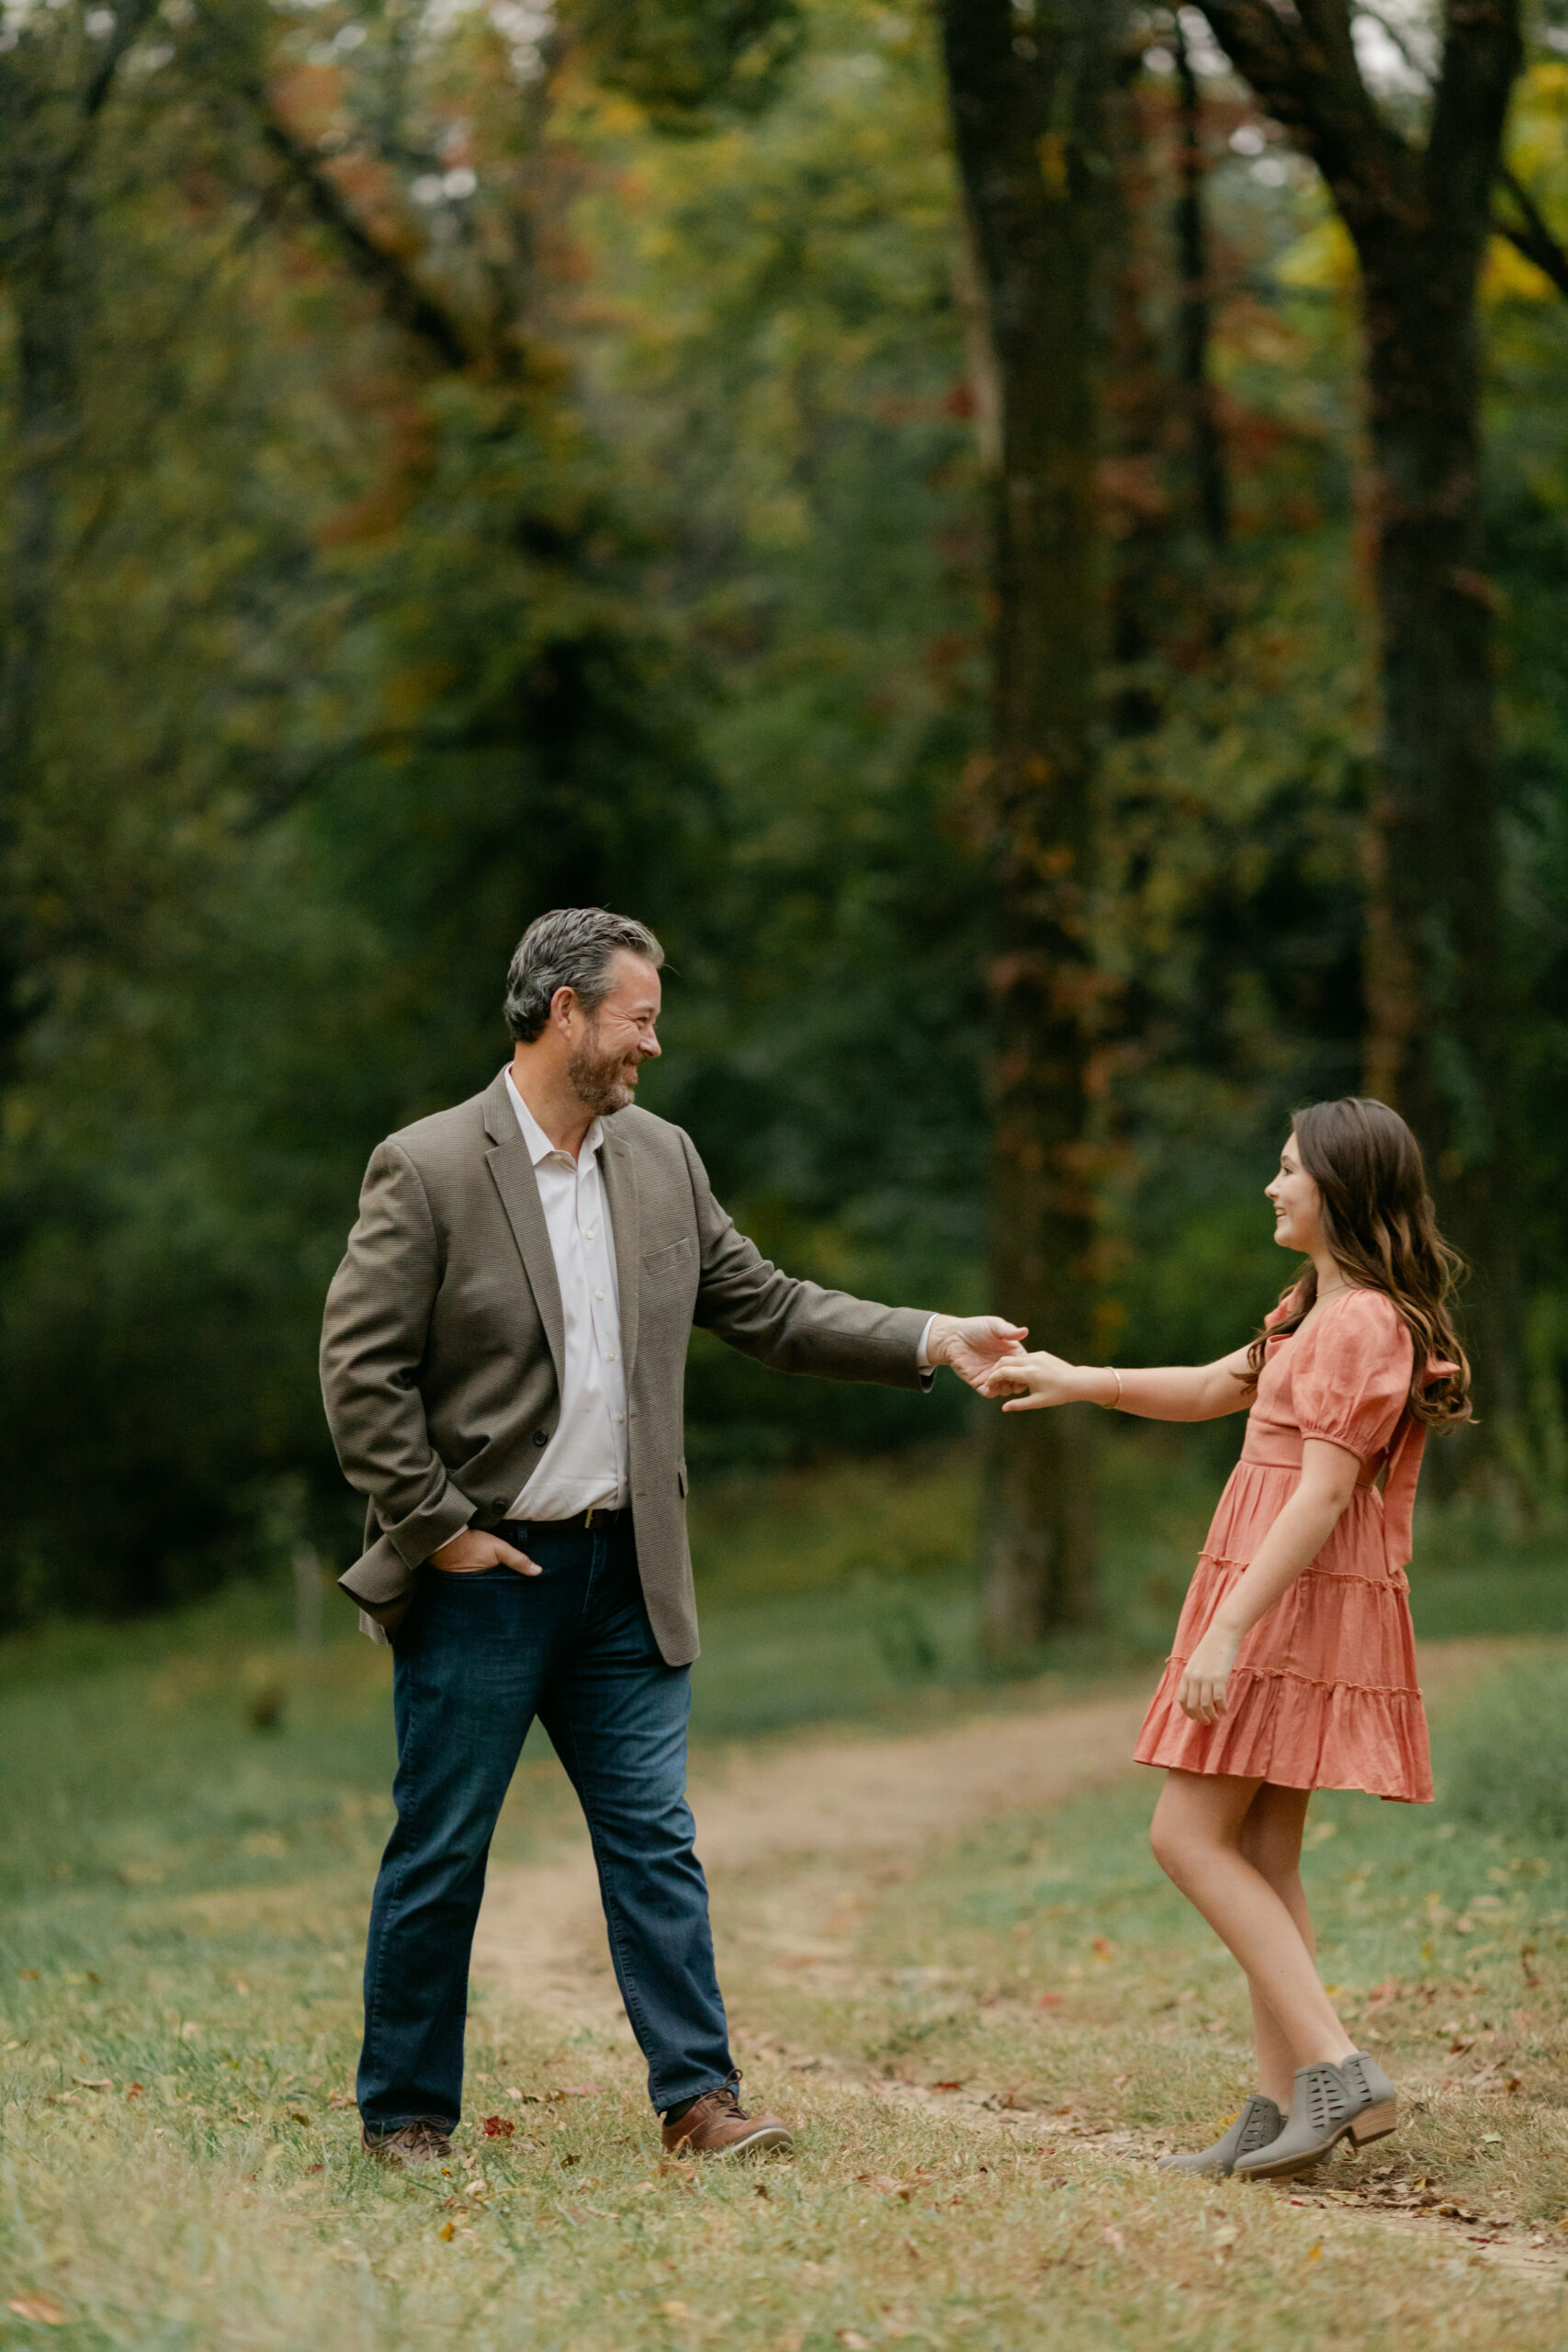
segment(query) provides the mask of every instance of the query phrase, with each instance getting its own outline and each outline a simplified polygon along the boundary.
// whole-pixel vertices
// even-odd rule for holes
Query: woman
[[[1258,2178],[1284,2177],[1311,2166],[1348,2133],[1359,2144],[1395,2129],[1395,2086],[1346,2033],[1315,1972],[1314,1932],[1298,1870],[1306,1812],[1314,1788],[1357,1788],[1393,1801],[1430,1802],[1431,1780],[1404,1572],[1426,1431],[1469,1419],[1469,1373],[1448,1316],[1457,1259],[1438,1233],[1417,1143],[1399,1115],[1377,1101],[1349,1098],[1299,1112],[1271,1184],[1276,1242],[1309,1261],[1251,1345],[1209,1366],[1127,1371],[1072,1366],[1046,1353],[1021,1354],[998,1366],[987,1385],[1010,1413],[1087,1400],[1153,1419],[1201,1421],[1250,1407],[1241,1458],[1225,1488],[1179,1619],[1174,1651],[1145,1718],[1135,1758],[1168,1770],[1150,1833],[1158,1862],[1224,1939],[1249,1980],[1259,2085],[1215,2146],[1166,2160],[1172,2169]]]

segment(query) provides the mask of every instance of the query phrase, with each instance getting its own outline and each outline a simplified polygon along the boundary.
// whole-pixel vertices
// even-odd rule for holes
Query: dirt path
[[[873,1738],[822,1733],[754,1750],[740,1747],[694,1756],[691,1785],[700,1858],[719,1883],[728,1871],[812,1857],[839,1862],[895,1860],[998,1815],[1038,1810],[1137,1770],[1129,1759],[1146,1702],[1142,1692],[1076,1705],[1043,1705],[1040,1712],[992,1714],[902,1737]],[[475,1944],[475,1971],[523,2004],[596,2024],[618,2014],[588,1838],[581,1830],[554,1860],[493,1871]],[[1509,1644],[1468,1641],[1428,1645],[1421,1657],[1422,1687],[1434,1701],[1504,1655]],[[798,1921],[790,1940],[803,1942]]]
[[[988,1817],[1039,1810],[1136,1771],[1129,1758],[1145,1704],[1143,1693],[981,1718],[893,1739],[819,1735],[756,1750],[740,1747],[694,1757],[691,1788],[701,1856],[712,1878],[722,1930],[726,1877],[761,1865],[814,1863],[808,1890],[796,1869],[782,1871],[778,1901],[758,1900],[754,1878],[748,1910],[750,1933],[796,1955],[829,1955],[821,1933],[833,1904],[870,1866],[885,1869]],[[475,1945],[475,1971],[522,2006],[629,2038],[610,1968],[593,1863],[581,1832],[552,1860],[493,1871]],[[1292,2201],[1321,2206],[1337,2227],[1447,2241],[1468,2255],[1521,2275],[1560,2278],[1561,2258],[1519,2229],[1480,2239],[1454,2215],[1350,2201],[1346,2191],[1292,2184]],[[1517,1645],[1469,1640],[1424,1648],[1420,1669],[1427,1700],[1439,1702]],[[1078,2128],[1057,2120],[999,2111],[994,2100],[959,2096],[940,2103],[977,2128],[1003,2127],[1031,2136],[1079,2137]],[[1146,2134],[1083,2131],[1082,2137],[1111,2161],[1131,2155],[1153,2162],[1166,2143]],[[751,2033],[751,2043],[813,2073],[838,2073],[833,2061],[788,2051],[771,2035]],[[860,2087],[900,2102],[931,2103],[934,2094],[913,2084],[863,2082]]]
[[[692,1797],[704,1867],[719,1882],[728,1871],[812,1857],[886,1860],[956,1835],[972,1823],[1001,1814],[1036,1810],[1125,1774],[1145,1702],[1139,1696],[1113,1698],[1034,1714],[992,1715],[904,1738],[821,1736],[757,1751],[737,1748],[693,1758]],[[526,2005],[599,2023],[615,2004],[592,1855],[584,1834],[553,1861],[493,1871],[475,1943],[475,1970]]]

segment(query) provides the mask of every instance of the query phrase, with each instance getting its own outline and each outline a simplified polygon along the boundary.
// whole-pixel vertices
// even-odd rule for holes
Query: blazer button
[[[532,1442],[536,1448],[542,1449],[547,1444],[548,1441],[547,1433],[541,1430],[536,1430],[534,1434]]]

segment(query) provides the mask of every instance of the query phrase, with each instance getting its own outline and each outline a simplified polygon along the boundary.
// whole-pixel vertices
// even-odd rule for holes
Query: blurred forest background
[[[377,1137],[484,1084],[503,1058],[503,966],[525,922],[555,903],[607,902],[653,923],[671,954],[662,1062],[644,1100],[692,1129],[726,1205],[791,1271],[914,1305],[1020,1307],[987,1234],[994,1117],[1010,1079],[998,860],[995,493],[1005,454],[994,254],[967,228],[951,126],[956,13],[874,0],[6,0],[0,40],[1,496],[7,552],[0,624],[0,1471],[8,1505],[0,1618],[166,1605],[313,1539],[341,1566],[355,1538],[314,1383],[319,1307]],[[1089,1343],[1134,1363],[1213,1356],[1251,1329],[1283,1278],[1260,1197],[1293,1102],[1361,1086],[1381,967],[1367,952],[1381,761],[1377,557],[1353,238],[1285,106],[1269,113],[1214,39],[1224,9],[1077,7],[1105,36],[1097,123],[1051,125],[1046,1],[1011,8],[1012,49],[1047,109],[1030,150],[1087,275],[1096,657],[1081,672],[1085,861],[1072,949],[1089,975],[1069,1153],[1092,1205],[1071,1272]],[[1476,1046],[1507,1204],[1462,1232],[1506,1318],[1468,1460],[1516,1515],[1550,1510],[1568,1477],[1568,5],[1529,15],[1483,267],[1485,569],[1452,576],[1492,630],[1500,755],[1467,793],[1498,854],[1495,953],[1450,979],[1485,1016]],[[699,1470],[888,1453],[971,1426],[955,1386],[930,1400],[776,1379],[698,1343],[689,1448]],[[1391,137],[1424,138],[1440,10],[1301,5],[1300,20],[1350,24],[1359,74]],[[1439,1136],[1438,1193],[1461,1188],[1463,1149]]]

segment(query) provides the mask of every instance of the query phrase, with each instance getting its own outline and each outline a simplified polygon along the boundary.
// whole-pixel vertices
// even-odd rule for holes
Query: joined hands
[[[1027,1327],[1015,1326],[998,1316],[979,1316],[961,1318],[940,1314],[933,1317],[926,1351],[931,1366],[947,1364],[969,1385],[984,1395],[989,1393],[986,1384],[1006,1359],[1021,1353],[1021,1342],[1027,1335]]]

